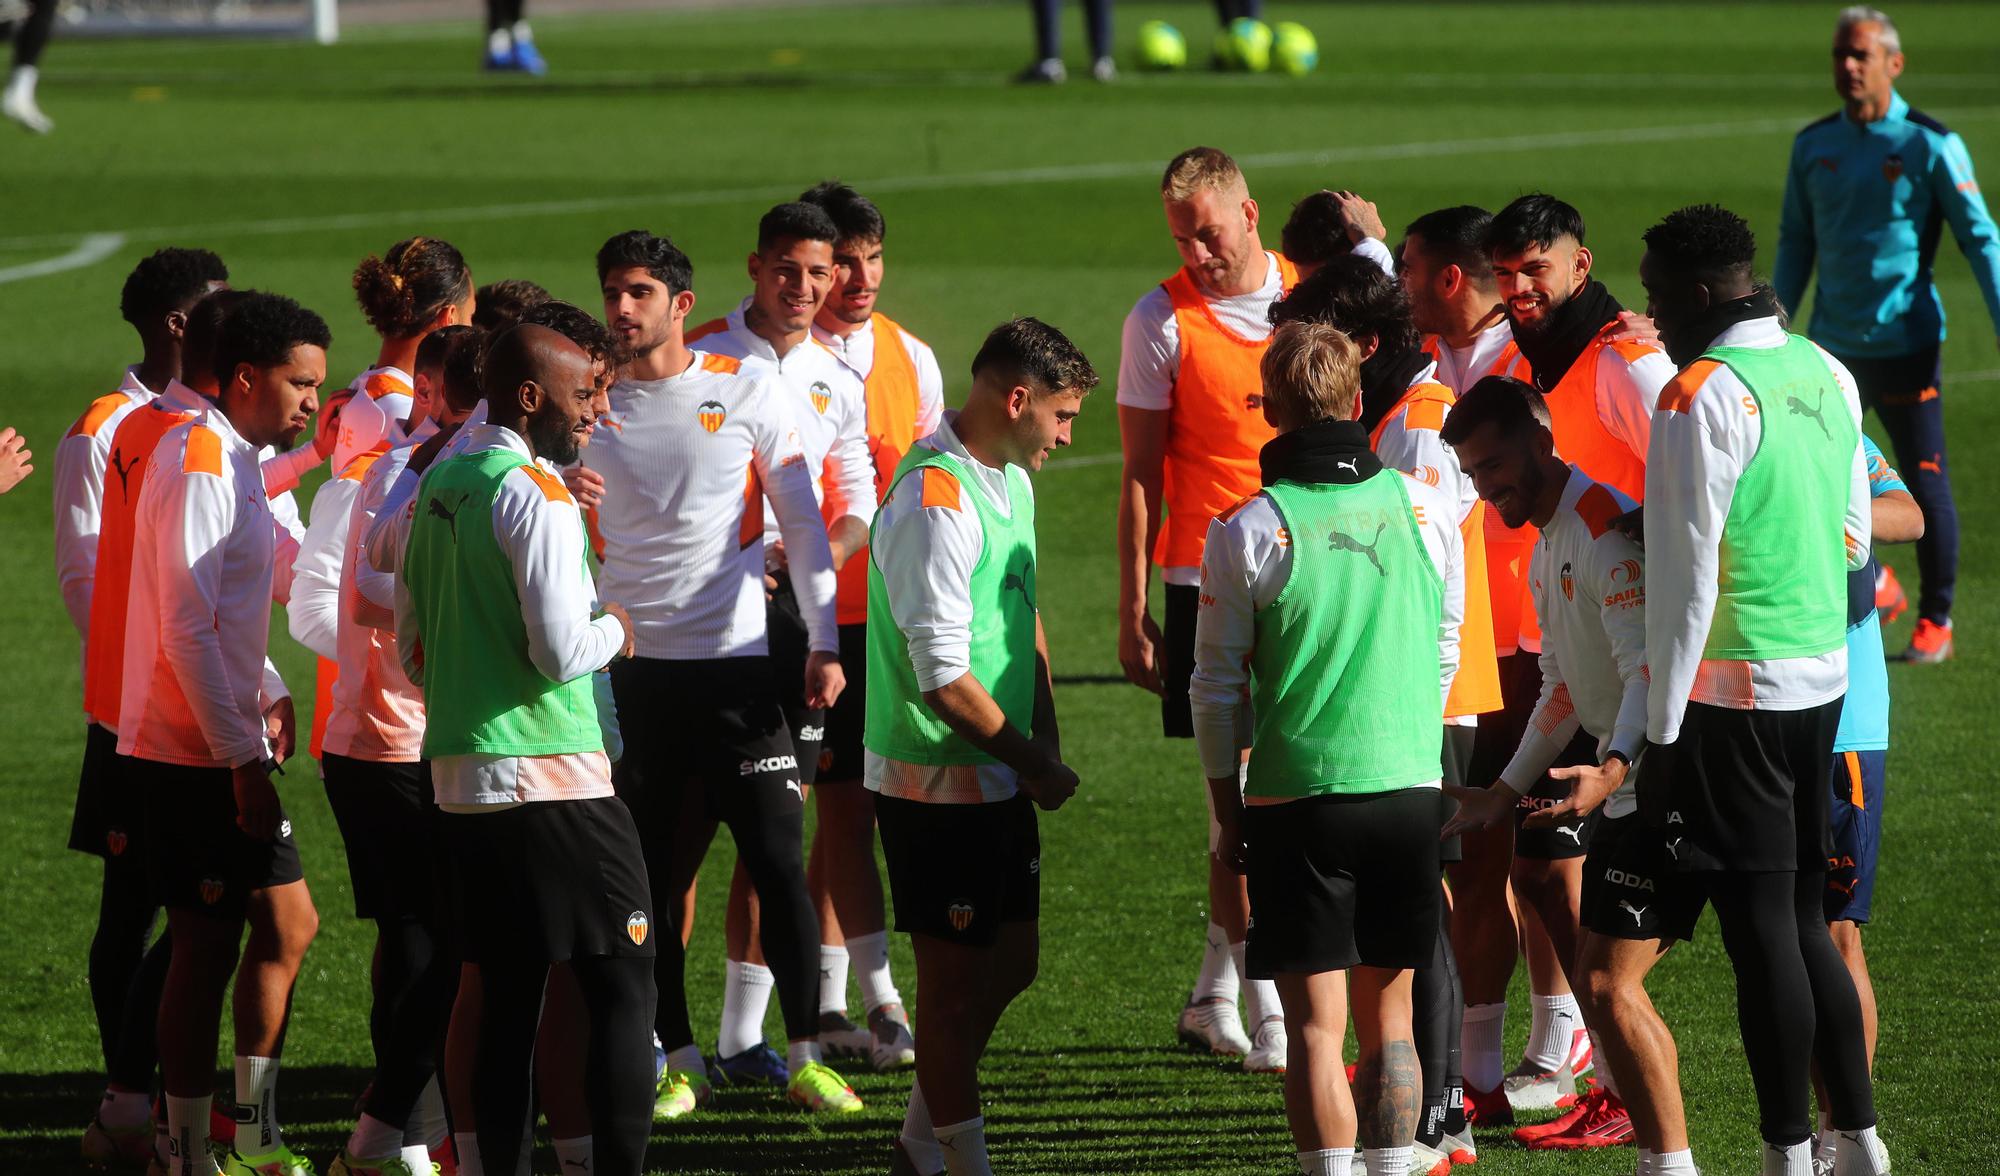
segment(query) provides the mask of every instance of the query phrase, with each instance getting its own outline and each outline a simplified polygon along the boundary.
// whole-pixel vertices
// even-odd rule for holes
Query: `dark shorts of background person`
[[[1959,522],[1950,482],[1943,416],[1940,347],[1933,346],[1901,357],[1836,357],[1854,378],[1864,410],[1873,408],[1890,439],[1894,464],[1923,513],[1926,532],[1916,543],[1919,571],[1918,616],[1940,623],[1948,619],[1954,602],[1960,541]]]
[[[863,744],[865,721],[867,673],[867,627],[864,622],[839,626],[839,643],[842,666],[846,681],[845,689],[825,715],[825,739],[820,749],[816,781],[821,784],[858,784],[865,775],[865,750]]]
[[[802,786],[811,786],[817,777],[825,740],[827,711],[804,705],[804,674],[810,647],[808,632],[794,589],[786,571],[773,573],[777,583],[767,603],[767,641],[775,694],[784,715],[798,765],[796,777]]]
[[[1156,651],[1156,663],[1162,686],[1161,709],[1163,733],[1169,738],[1194,738],[1194,730],[1189,693],[1195,657],[1195,631],[1199,605],[1198,586],[1166,584],[1163,588],[1162,644]]]
[[[1439,927],[1438,789],[1411,788],[1362,796],[1321,795],[1279,804],[1246,805],[1243,821],[1251,915],[1246,964],[1249,977],[1266,980],[1280,973],[1313,974],[1361,965],[1393,969],[1420,968],[1431,963]]]
[[[1690,701],[1675,742],[1649,748],[1638,788],[1641,811],[1661,831],[1676,870],[1823,873],[1830,852],[1828,779],[1842,702],[1838,700],[1803,710],[1738,710]]]
[[[1583,866],[1580,909],[1581,923],[1593,933],[1627,941],[1691,941],[1706,899],[1700,885],[1674,870],[1661,833],[1636,812],[1610,819],[1601,808],[1590,818],[1589,851]]]
[[[468,963],[552,963],[596,957],[653,958],[657,933],[673,933],[654,916],[642,848],[629,810],[613,796],[590,799],[525,803],[489,813],[440,813],[439,823],[455,876],[455,907]]]
[[[1585,856],[1588,846],[1587,817],[1575,817],[1552,828],[1532,829],[1524,827],[1523,822],[1535,812],[1553,807],[1569,797],[1572,786],[1545,773],[1517,802],[1515,809],[1515,855],[1520,858],[1551,861],[1576,859]],[[1563,767],[1597,763],[1597,739],[1580,730],[1551,766]]]
[[[1869,922],[1879,854],[1886,759],[1885,750],[1865,750],[1834,753],[1829,789],[1831,850],[1828,856],[1826,914],[1828,922],[1847,921],[1862,924]]]
[[[1007,800],[974,804],[931,803],[883,795],[876,796],[876,812],[898,932],[926,935],[964,946],[991,947],[997,940],[1003,923],[1037,921],[1040,908],[1040,846],[1037,817],[1031,800],[1022,792]]]
[[[1443,784],[1465,787],[1484,786],[1471,784],[1470,770],[1477,738],[1477,728],[1447,725],[1444,729],[1441,762]],[[1461,862],[1463,858],[1460,838],[1456,836],[1439,841],[1439,856],[1441,863]],[[1455,813],[1458,805],[1439,788],[1440,829]]]
[[[627,750],[614,779],[645,837],[673,828],[679,817],[683,784],[692,779],[703,789],[705,814],[712,820],[726,820],[753,809],[763,816],[804,813],[803,781],[768,656],[681,660],[634,658],[613,662],[612,685]]]
[[[95,722],[86,725],[86,737],[75,806],[67,844],[69,849],[111,860],[139,860],[138,844],[143,831],[144,808],[140,798],[121,779],[124,759],[116,753],[118,734]]]
[[[302,881],[304,872],[289,818],[280,803],[278,829],[271,840],[253,839],[239,829],[232,771],[226,768],[194,767],[127,758],[122,771],[133,787],[143,791],[146,828],[144,844],[148,876],[156,900],[167,909],[193,909],[224,918],[242,919],[252,892]]]
[[[357,918],[367,919],[410,919],[434,925],[445,921],[449,878],[442,872],[438,820],[429,762],[368,762],[326,752],[321,759],[321,773],[327,797],[344,842]]]

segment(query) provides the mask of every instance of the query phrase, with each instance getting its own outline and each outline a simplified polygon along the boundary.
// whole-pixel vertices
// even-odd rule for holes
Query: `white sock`
[[[1306,1176],[1351,1176],[1353,1148],[1330,1148],[1314,1151],[1302,1151],[1297,1153],[1301,1171]]]
[[[823,1062],[823,1052],[820,1044],[815,1038],[788,1042],[787,1057],[788,1068],[794,1076],[808,1065]]]
[[[432,1163],[429,1146],[420,1142],[412,1144],[406,1144],[399,1148],[399,1156],[410,1168],[412,1172],[420,1173],[432,1171]]]
[[[508,29],[496,29],[489,32],[488,39],[488,52],[495,54],[503,54],[511,52],[513,45],[513,37]]]
[[[1621,1097],[1616,1080],[1606,1056],[1601,1049],[1601,1040],[1595,1030],[1586,1030],[1590,1040],[1593,1059],[1593,1068],[1598,1081],[1613,1097]]]
[[[390,1124],[363,1112],[345,1145],[347,1154],[356,1159],[376,1160],[401,1151],[405,1138],[405,1128]]]
[[[275,1081],[280,1063],[277,1058],[239,1056],[234,1059],[237,1103],[235,1141],[237,1154],[245,1157],[262,1156],[285,1146],[275,1112]]]
[[[102,1096],[97,1116],[100,1124],[107,1128],[120,1128],[133,1129],[149,1123],[151,1114],[151,1102],[149,1096],[142,1092],[113,1091],[107,1088]]]
[[[1507,1002],[1501,1001],[1487,1004],[1467,1005],[1463,1013],[1461,1043],[1464,1078],[1467,1088],[1488,1093],[1499,1087],[1504,1076],[1503,1045],[1502,1039]]]
[[[900,1136],[900,1140],[904,1153],[918,1172],[927,1174],[939,1171],[945,1163],[934,1134],[927,1106],[918,1083],[913,1081]]]
[[[1654,1153],[1643,1147],[1637,1147],[1637,1165],[1634,1176],[1653,1176]]]
[[[1882,1176],[1890,1171],[1889,1158],[1874,1126],[1856,1132],[1834,1131],[1834,1171],[1841,1176]]]
[[[819,1011],[823,1014],[831,1012],[844,1014],[847,1008],[846,997],[850,958],[847,946],[822,944],[819,950]]]
[[[1241,945],[1231,945],[1220,926],[1210,921],[1206,928],[1202,962],[1190,1001],[1224,1000],[1234,1003],[1238,998],[1240,977]]]
[[[870,1012],[886,1004],[902,1004],[902,999],[892,977],[888,948],[888,932],[884,930],[869,934],[848,937],[846,947],[849,959],[853,966],[864,1012]]]
[[[1810,1141],[1804,1141],[1787,1146],[1773,1144],[1767,1141],[1762,1144],[1762,1176],[1813,1176]]]
[[[589,1135],[567,1139],[551,1139],[562,1176],[582,1176],[592,1171],[592,1151],[593,1137]]]
[[[1401,1147],[1380,1149],[1364,1148],[1363,1155],[1367,1176],[1408,1176],[1412,1157],[1412,1147],[1406,1145]]]
[[[690,1044],[678,1048],[668,1054],[666,1061],[666,1069],[670,1071],[681,1071],[699,1076],[706,1074],[706,1063],[697,1045]]]
[[[1682,1149],[1674,1152],[1652,1154],[1651,1165],[1645,1176],[1697,1176],[1698,1171],[1695,1165],[1690,1149]]]
[[[476,1132],[454,1132],[452,1138],[458,1162],[459,1176],[484,1176],[482,1159],[480,1155]]]
[[[730,960],[726,964],[724,997],[717,1045],[718,1057],[734,1057],[765,1041],[763,1027],[774,982],[773,974],[767,967]]]
[[[512,37],[518,42],[532,42],[533,38],[532,31],[527,21],[524,19],[515,21],[511,28]]]
[[[1243,1016],[1249,1033],[1252,1037],[1267,1020],[1282,1019],[1283,1011],[1274,980],[1246,979],[1243,983]]]
[[[1536,994],[1531,998],[1532,1016],[1529,1040],[1524,1059],[1542,1072],[1553,1072],[1563,1065],[1570,1055],[1575,1031],[1583,1027],[1581,1012],[1571,992],[1553,996]]]
[[[212,1097],[183,1098],[167,1095],[165,1101],[167,1106],[169,1139],[169,1176],[208,1176],[219,1171],[207,1146]]]
[[[977,1116],[972,1119],[959,1123],[935,1127],[934,1134],[943,1157],[947,1176],[993,1176],[986,1149],[983,1116]]]
[[[11,98],[24,96],[32,101],[38,81],[38,66],[23,64],[14,67],[10,75],[6,88],[6,95]]]
[[[420,1095],[405,1126],[403,1141],[406,1148],[421,1144],[428,1150],[441,1150],[449,1138],[449,1119],[438,1079],[434,1075]]]

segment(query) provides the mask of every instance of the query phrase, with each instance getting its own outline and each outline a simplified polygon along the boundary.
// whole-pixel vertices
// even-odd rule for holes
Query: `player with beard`
[[[874,858],[875,824],[872,794],[862,787],[866,665],[867,561],[864,549],[840,568],[837,610],[847,687],[828,713],[814,799],[817,823],[809,858],[808,879],[821,925],[821,1029],[829,1053],[865,1057],[879,1070],[907,1064],[915,1058],[907,1015],[890,971],[882,885]],[[838,276],[813,322],[812,335],[862,380],[867,442],[878,500],[906,452],[935,429],[942,416],[943,381],[935,355],[927,344],[875,308],[884,273],[885,221],[875,204],[846,184],[828,180],[802,194],[801,200],[824,208],[839,233],[832,253]],[[847,1017],[846,990],[850,964],[856,962],[866,1025],[855,1027]]]
[[[207,1142],[216,1038],[224,993],[235,974],[237,1129],[233,1148],[223,1155],[232,1172],[298,1176],[310,1168],[285,1145],[275,1114],[275,1080],[294,978],[319,923],[270,771],[288,754],[294,733],[282,730],[274,748],[266,729],[267,699],[282,691],[264,658],[274,577],[275,526],[258,458],[260,447],[291,443],[308,425],[324,375],[329,334],[319,316],[278,295],[251,295],[230,310],[215,348],[217,394],[214,406],[166,434],[155,449],[136,511],[118,746],[146,797],[147,873],[168,915],[174,946],[159,1010],[158,1040],[168,1113],[170,1176],[199,1176],[220,1171]]]

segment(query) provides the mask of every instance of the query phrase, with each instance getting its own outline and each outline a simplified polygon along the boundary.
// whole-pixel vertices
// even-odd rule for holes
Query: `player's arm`
[[[1638,545],[1615,530],[1608,530],[1594,541],[1579,591],[1590,591],[1598,619],[1612,647],[1622,684],[1622,695],[1610,740],[1599,763],[1552,769],[1552,777],[1571,782],[1571,794],[1558,804],[1530,815],[1525,823],[1532,828],[1548,828],[1589,813],[1620,788],[1646,744],[1649,681],[1646,663],[1644,560]]]
[[[0,494],[7,493],[33,472],[32,453],[26,446],[26,439],[12,427],[0,427]]]
[[[1933,157],[1932,188],[1962,253],[1967,259],[1985,301],[1996,334],[2000,336],[2000,234],[1978,188],[1971,160],[1961,137],[1955,133],[1945,135]]]
[[[1060,733],[1053,696],[1052,672],[1045,630],[1038,611],[1036,617],[1036,685],[1033,715],[1030,734],[1032,739],[1045,745],[1058,761],[1061,757]]]
[[[417,607],[405,580],[400,575],[394,578],[394,629],[399,662],[407,679],[415,686],[422,687],[424,680],[424,656],[421,630]]]
[[[1567,683],[1562,678],[1559,662],[1550,647],[1554,643],[1544,634],[1544,648],[1539,656],[1541,691],[1514,753],[1495,781],[1482,788],[1445,784],[1445,792],[1459,804],[1440,836],[1448,838],[1494,826],[1509,815],[1519,801],[1550,768],[1580,727]]]
[[[875,508],[874,467],[868,452],[864,404],[858,395],[853,400],[830,452],[822,479],[829,507],[822,515],[829,518],[828,535],[832,563],[836,570],[868,546],[868,530]]]
[[[811,678],[816,664],[828,667],[833,675],[840,676],[835,600],[837,586],[828,531],[814,492],[811,473],[785,400],[766,384],[758,413],[754,413],[753,458],[767,499],[778,522],[792,582],[808,632],[809,648],[808,674]],[[844,675],[837,684],[821,684],[835,697],[844,684]],[[828,697],[812,706],[831,705],[833,698]],[[826,654],[817,664],[812,658]]]
[[[94,584],[94,571],[101,521],[104,471],[109,438],[83,431],[81,419],[55,449],[53,484],[55,553],[61,598],[79,637],[87,637]],[[0,435],[0,439],[13,439],[11,428]],[[110,432],[109,425],[99,431]]]
[[[584,569],[585,534],[573,500],[553,475],[532,474],[525,468],[509,473],[492,508],[495,540],[510,560],[525,627],[529,659],[543,676],[556,683],[568,682],[595,671],[629,648],[629,624],[614,608],[593,619],[594,590]]]
[[[337,659],[340,585],[354,483],[337,479],[323,485],[313,503],[312,516],[292,566],[292,580],[287,612],[288,629],[292,638],[325,659]]]
[[[1867,457],[1866,435],[1862,432],[1863,414],[1857,383],[1845,367],[1822,350],[1820,354],[1825,358],[1842,393],[1842,402],[1856,431],[1857,439],[1850,460],[1848,493],[1843,527],[1846,546],[1848,570],[1853,571],[1866,567],[1871,556],[1873,540],[1872,507],[1873,490]]]
[[[1240,768],[1249,675],[1248,662],[1256,642],[1255,615],[1258,605],[1275,598],[1290,575],[1290,557],[1281,517],[1267,498],[1258,495],[1208,526],[1196,623],[1194,664],[1189,690],[1194,735],[1222,835],[1216,851],[1218,859],[1239,873],[1244,867],[1241,827],[1242,807]]]
[[[1795,140],[1782,201],[1778,245],[1772,272],[1772,286],[1788,316],[1795,316],[1802,302],[1815,259],[1816,243],[1811,210],[1805,183],[1806,156],[1802,140]]]
[[[350,622],[393,633],[395,628],[395,576],[377,571],[368,558],[366,539],[395,479],[380,473],[392,458],[386,457],[364,477],[351,509],[346,550],[343,560],[346,575],[352,578],[355,587],[347,618]]]
[[[1643,462],[1648,458],[1655,409],[1662,389],[1678,375],[1677,369],[1663,351],[1650,350],[1630,360],[1614,348],[1607,348],[1600,358],[1597,371],[1596,399],[1600,419],[1609,433],[1624,443],[1631,452]]]
[[[1923,513],[1897,471],[1887,463],[1875,442],[1864,434],[1861,441],[1870,486],[1872,542],[1879,543],[1912,542],[1922,537],[1926,528]]]
[[[910,350],[917,375],[919,405],[914,426],[914,439],[921,440],[932,434],[941,422],[944,408],[944,386],[942,374],[933,349],[906,333],[905,337],[911,344]]]
[[[368,529],[363,540],[368,566],[379,573],[392,576],[400,571],[408,541],[421,474],[414,469],[414,455],[411,464],[397,475]]]
[[[1132,683],[1157,694],[1161,690],[1157,652],[1163,636],[1148,607],[1153,555],[1159,536],[1173,384],[1177,373],[1179,343],[1172,306],[1164,291],[1157,288],[1144,296],[1128,315],[1123,326],[1117,400],[1123,466],[1118,507],[1117,554],[1119,568],[1118,655],[1126,677]]]

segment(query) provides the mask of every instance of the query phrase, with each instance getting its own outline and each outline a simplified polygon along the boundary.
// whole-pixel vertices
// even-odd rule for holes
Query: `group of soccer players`
[[[294,982],[320,921],[274,779],[300,742],[296,709],[265,648],[272,603],[319,662],[307,734],[344,842],[357,916],[374,922],[370,1079],[333,1173],[518,1172],[537,1116],[565,1166],[638,1173],[653,1125],[700,1112],[717,1084],[775,1087],[811,1114],[862,1108],[828,1058],[915,1072],[892,1172],[989,1172],[976,1070],[997,1020],[1036,974],[1040,876],[1038,820],[1079,786],[1064,760],[1037,600],[1034,471],[1062,445],[1099,376],[1061,330],[1021,317],[987,335],[954,412],[931,348],[878,310],[887,227],[865,195],[829,180],[760,219],[739,305],[697,326],[692,264],[668,238],[635,229],[598,249],[602,319],[518,279],[480,286],[450,243],[416,236],[357,266],[352,287],[380,345],[349,385],[324,392],[332,337],[322,317],[281,295],[236,288],[205,249],[161,249],[131,272],[120,304],[143,349],[116,391],[88,404],[54,454],[58,578],[82,645],[88,737],[70,846],[105,861],[90,977],[107,1083],[82,1145],[96,1166],[296,1176],[312,1168],[284,1139],[275,1090]],[[1859,938],[1872,891],[1888,711],[1871,544],[1923,537],[1928,515],[1859,430],[1866,384],[1788,325],[1742,218],[1708,203],[1673,211],[1645,233],[1643,317],[1594,279],[1583,215],[1552,195],[1422,214],[1392,249],[1376,206],[1350,191],[1307,195],[1268,252],[1244,176],[1225,152],[1198,146],[1168,163],[1159,197],[1183,266],[1133,306],[1120,354],[1119,655],[1129,678],[1160,696],[1165,734],[1196,741],[1209,807],[1210,926],[1178,1037],[1282,1080],[1301,1171],[1401,1176],[1476,1162],[1474,1132],[1538,1109],[1564,1113],[1514,1133],[1534,1150],[1637,1145],[1639,1176],[1694,1172],[1672,1035],[1644,991],[1647,972],[1712,903],[1732,966],[1768,1175],[1888,1173],[1871,1097],[1874,1003]],[[720,823],[738,851],[725,909],[726,982],[713,1057],[696,1044],[683,969],[700,865]],[[1524,952],[1535,996],[1527,1057],[1504,1069],[1504,994]],[[213,1110],[213,1059],[233,978],[234,1113]],[[888,966],[889,906],[918,963],[914,1024]],[[302,516],[292,492],[321,463],[330,474]],[[762,1028],[775,989],[788,1044],[771,1049]],[[1350,1014],[1360,1059],[1340,1067]]]

